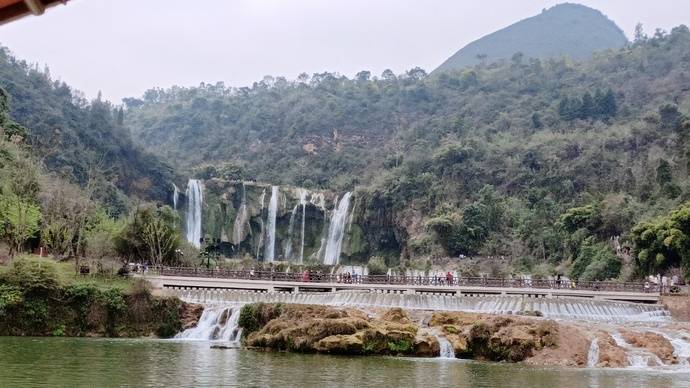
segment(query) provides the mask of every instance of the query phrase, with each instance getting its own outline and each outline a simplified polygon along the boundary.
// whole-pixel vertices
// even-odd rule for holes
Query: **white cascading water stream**
[[[345,233],[345,229],[348,218],[348,214],[351,192],[346,192],[334,208],[333,215],[330,222],[326,244],[324,259],[324,264],[329,265],[334,265],[338,264],[342,246],[342,241]]]
[[[172,186],[173,184],[173,208],[176,212],[177,210],[179,197],[179,193],[180,193],[178,188],[173,182]]]
[[[265,200],[266,190],[264,189],[260,197],[260,211],[259,213],[260,231],[256,248],[256,258],[258,259],[260,256],[261,247],[262,247],[265,230],[265,227],[263,219],[263,212],[265,205]]]
[[[635,348],[625,340],[619,332],[616,331],[609,333],[619,347],[626,351],[626,357],[628,358],[629,366],[633,368],[646,368],[650,366],[660,366],[664,365],[663,361],[656,355],[642,348]]]
[[[598,338],[595,337],[591,342],[590,345],[588,353],[588,357],[587,366],[590,367],[596,367],[599,362],[599,354],[600,352],[598,342]]]
[[[305,189],[300,189],[300,196],[299,200],[302,207],[302,212],[301,233],[301,237],[300,252],[299,263],[303,263],[304,257],[304,252],[305,230],[306,204],[307,202],[306,197],[308,193]]]
[[[205,340],[232,342],[238,342],[241,337],[242,329],[238,327],[241,305],[231,307],[226,307],[210,306],[205,308],[196,326],[180,333],[175,336],[176,339]]]
[[[248,213],[246,201],[246,188],[244,182],[242,184],[242,194],[241,203],[236,216],[233,228],[233,244],[238,247],[244,239],[244,229],[247,222],[248,217]]]
[[[294,228],[295,219],[297,211],[299,207],[298,203],[293,209],[289,220],[288,231],[284,255],[285,260],[291,260],[292,252],[292,240]]]
[[[186,194],[188,202],[186,221],[186,237],[188,242],[197,248],[201,248],[201,222],[202,214],[203,192],[203,185],[199,180],[193,179],[189,179],[187,187]]]
[[[271,196],[268,209],[267,232],[267,237],[264,256],[264,261],[269,263],[274,261],[275,255],[276,223],[279,191],[277,186],[272,186]]]
[[[674,351],[674,356],[676,356],[679,365],[686,366],[690,366],[690,336],[683,332],[673,333],[661,332],[657,332],[669,341],[673,347]]]
[[[443,336],[437,335],[436,338],[438,340],[440,347],[440,351],[439,358],[446,359],[455,359],[454,349],[451,343]]]

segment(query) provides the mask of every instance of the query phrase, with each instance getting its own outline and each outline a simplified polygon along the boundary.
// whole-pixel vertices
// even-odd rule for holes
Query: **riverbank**
[[[348,355],[384,355],[426,357],[437,357],[441,355],[442,342],[449,342],[456,358],[490,361],[513,362],[544,366],[595,367],[660,366],[687,365],[690,361],[683,349],[689,347],[690,339],[684,333],[690,332],[690,325],[683,323],[670,323],[666,326],[648,327],[632,324],[626,326],[578,321],[549,320],[537,317],[415,310],[409,312],[399,308],[387,309],[370,309],[338,308],[326,306],[254,303],[242,307],[238,324],[244,331],[244,344],[248,349]]]
[[[17,259],[0,273],[0,336],[41,336],[138,337],[145,336],[170,337],[183,330],[196,324],[203,310],[201,306],[186,303],[173,296],[153,296],[146,281],[125,279],[102,281],[94,278],[74,281],[65,279],[58,265],[50,260],[23,258]]]

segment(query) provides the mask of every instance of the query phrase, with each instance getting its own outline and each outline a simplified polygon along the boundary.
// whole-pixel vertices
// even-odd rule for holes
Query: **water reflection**
[[[344,357],[211,349],[206,342],[184,341],[6,338],[0,338],[0,387],[161,387],[178,386],[201,387],[354,387],[394,388],[415,386],[424,387],[628,387],[690,387],[690,374],[680,373],[595,369],[539,368],[522,365],[473,362],[458,360],[390,358],[382,357]]]

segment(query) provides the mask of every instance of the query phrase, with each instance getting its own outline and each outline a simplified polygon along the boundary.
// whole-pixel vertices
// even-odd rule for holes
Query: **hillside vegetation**
[[[32,151],[49,170],[70,181],[83,187],[90,186],[94,192],[94,197],[107,205],[108,212],[114,215],[125,213],[129,202],[128,196],[146,199],[165,199],[170,182],[173,178],[172,169],[153,155],[144,151],[132,141],[130,133],[122,124],[122,111],[100,98],[89,102],[63,82],[53,80],[48,70],[41,70],[13,57],[6,48],[0,47],[0,88],[4,89],[2,98],[4,106],[0,107],[0,111],[12,118],[18,125],[11,133],[21,137],[23,142],[31,146]],[[24,132],[16,132],[19,127],[25,128]]]
[[[249,88],[229,88],[221,84],[148,90],[142,99],[126,99],[125,123],[137,140],[187,171],[204,163],[229,165],[234,177],[282,184],[343,190],[357,188],[362,206],[390,225],[402,251],[385,252],[389,265],[421,258],[480,254],[509,257],[517,268],[538,269],[545,266],[588,278],[603,278],[632,275],[629,232],[636,223],[669,212],[689,198],[687,141],[690,80],[690,31],[683,25],[666,34],[658,31],[652,38],[642,35],[628,47],[596,54],[592,60],[578,63],[565,59],[540,60],[514,56],[510,62],[478,66],[467,70],[429,75],[417,68],[398,76],[387,70],[378,78],[364,71],[352,79],[330,73],[303,75],[294,83],[279,77],[266,77]],[[662,261],[646,272],[678,267],[678,260]]]
[[[541,14],[525,19],[470,43],[454,54],[434,71],[457,70],[483,63],[491,63],[509,59],[518,52],[527,57],[545,59],[566,56],[576,59],[586,59],[591,57],[593,53],[608,49],[619,49],[629,42],[619,27],[599,11],[582,5],[565,3],[544,10]]]

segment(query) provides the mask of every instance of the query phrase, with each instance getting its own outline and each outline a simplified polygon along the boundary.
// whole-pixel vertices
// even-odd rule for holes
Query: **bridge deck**
[[[140,275],[148,280],[157,288],[195,288],[241,290],[260,292],[289,292],[293,293],[308,292],[321,292],[354,291],[388,293],[415,294],[470,295],[519,295],[529,297],[559,298],[566,297],[591,298],[601,300],[611,300],[635,302],[654,303],[659,301],[661,295],[657,292],[647,292],[600,289],[580,289],[569,287],[562,287],[562,284],[553,284],[553,287],[544,287],[536,288],[530,287],[466,285],[456,282],[444,284],[399,284],[351,282],[335,281],[330,277],[322,281],[314,282],[298,280],[277,280],[254,278],[247,279],[237,278],[198,276],[187,276],[156,274]]]

